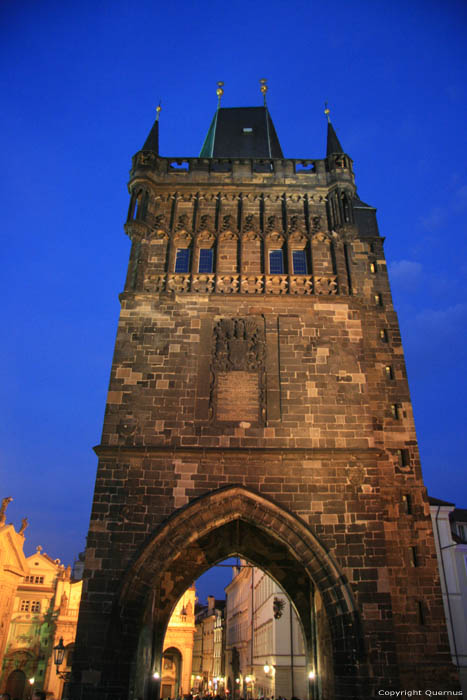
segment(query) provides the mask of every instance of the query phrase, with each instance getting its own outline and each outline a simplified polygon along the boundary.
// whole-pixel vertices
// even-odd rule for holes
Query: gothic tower
[[[450,662],[426,492],[423,484],[398,322],[393,307],[375,209],[358,199],[351,158],[345,153],[329,121],[326,158],[285,159],[267,106],[260,107],[217,109],[199,157],[178,159],[159,156],[159,125],[157,119],[142,149],[133,158],[129,185],[130,205],[125,229],[132,245],[121,309],[101,444],[96,449],[99,461],[86,555],[85,587],[79,623],[73,689],[75,697],[104,699],[157,698],[164,631],[177,600],[199,575],[226,557],[238,554],[268,572],[288,594],[300,619],[306,647],[310,699],[375,698],[378,689],[457,688]]]

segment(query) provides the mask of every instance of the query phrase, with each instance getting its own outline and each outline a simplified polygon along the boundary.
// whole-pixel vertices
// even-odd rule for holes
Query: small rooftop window
[[[251,127],[243,127],[243,133],[248,134],[253,133],[253,128]]]

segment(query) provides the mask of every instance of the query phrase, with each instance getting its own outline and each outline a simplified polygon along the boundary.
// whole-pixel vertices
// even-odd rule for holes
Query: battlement
[[[182,183],[195,181],[212,182],[220,182],[242,180],[243,184],[250,179],[253,183],[264,182],[293,184],[326,186],[337,180],[353,182],[352,160],[345,154],[332,155],[325,159],[317,159],[209,158],[161,157],[150,151],[139,151],[132,160],[131,178],[143,176],[153,179]]]

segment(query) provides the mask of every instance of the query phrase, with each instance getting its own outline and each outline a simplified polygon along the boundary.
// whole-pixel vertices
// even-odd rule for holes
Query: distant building
[[[456,508],[455,504],[430,497],[429,501],[437,554],[440,571],[441,584],[449,638],[452,660],[459,670],[460,681],[464,696],[467,696],[467,509]]]
[[[23,552],[24,538],[24,531],[27,524],[24,520],[21,530],[17,532],[12,524],[6,524],[6,510],[12,498],[3,498],[0,512],[0,663],[3,657],[7,640],[10,620],[13,610],[17,586],[28,573],[27,563]]]
[[[208,596],[208,605],[198,605],[196,615],[196,626],[193,657],[193,664],[192,687],[194,692],[202,694],[212,694],[223,693],[224,689],[223,666],[223,634],[225,601],[216,599],[212,596]]]
[[[226,588],[226,664],[227,686],[232,697],[254,698],[283,696],[305,698],[308,694],[304,645],[303,637],[297,615],[284,591],[263,571],[242,561],[242,566],[236,570],[232,581]]]
[[[186,591],[177,604],[169,622],[164,641],[161,681],[161,698],[175,698],[189,693],[191,689],[192,663],[195,628],[195,589],[194,585]]]
[[[53,661],[53,647],[57,645],[61,637],[66,648],[65,659],[59,671],[70,671],[83,581],[74,581],[71,577],[71,567],[65,568],[58,559],[52,559],[38,546],[36,553],[26,559],[26,566],[21,583],[18,584],[10,617],[7,641],[3,657],[2,671],[0,678],[0,690],[20,699],[29,697],[32,688],[42,689],[59,699],[62,695],[64,680],[58,676]]]

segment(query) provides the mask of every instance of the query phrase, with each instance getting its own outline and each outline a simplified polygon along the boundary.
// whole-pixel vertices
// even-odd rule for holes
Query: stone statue
[[[9,504],[13,499],[12,497],[7,497],[2,500],[2,504],[0,510],[0,526],[4,525],[6,521],[6,510]]]
[[[21,529],[19,530],[19,534],[24,536],[25,529],[28,527],[28,518],[26,517],[22,519],[21,524]]]

